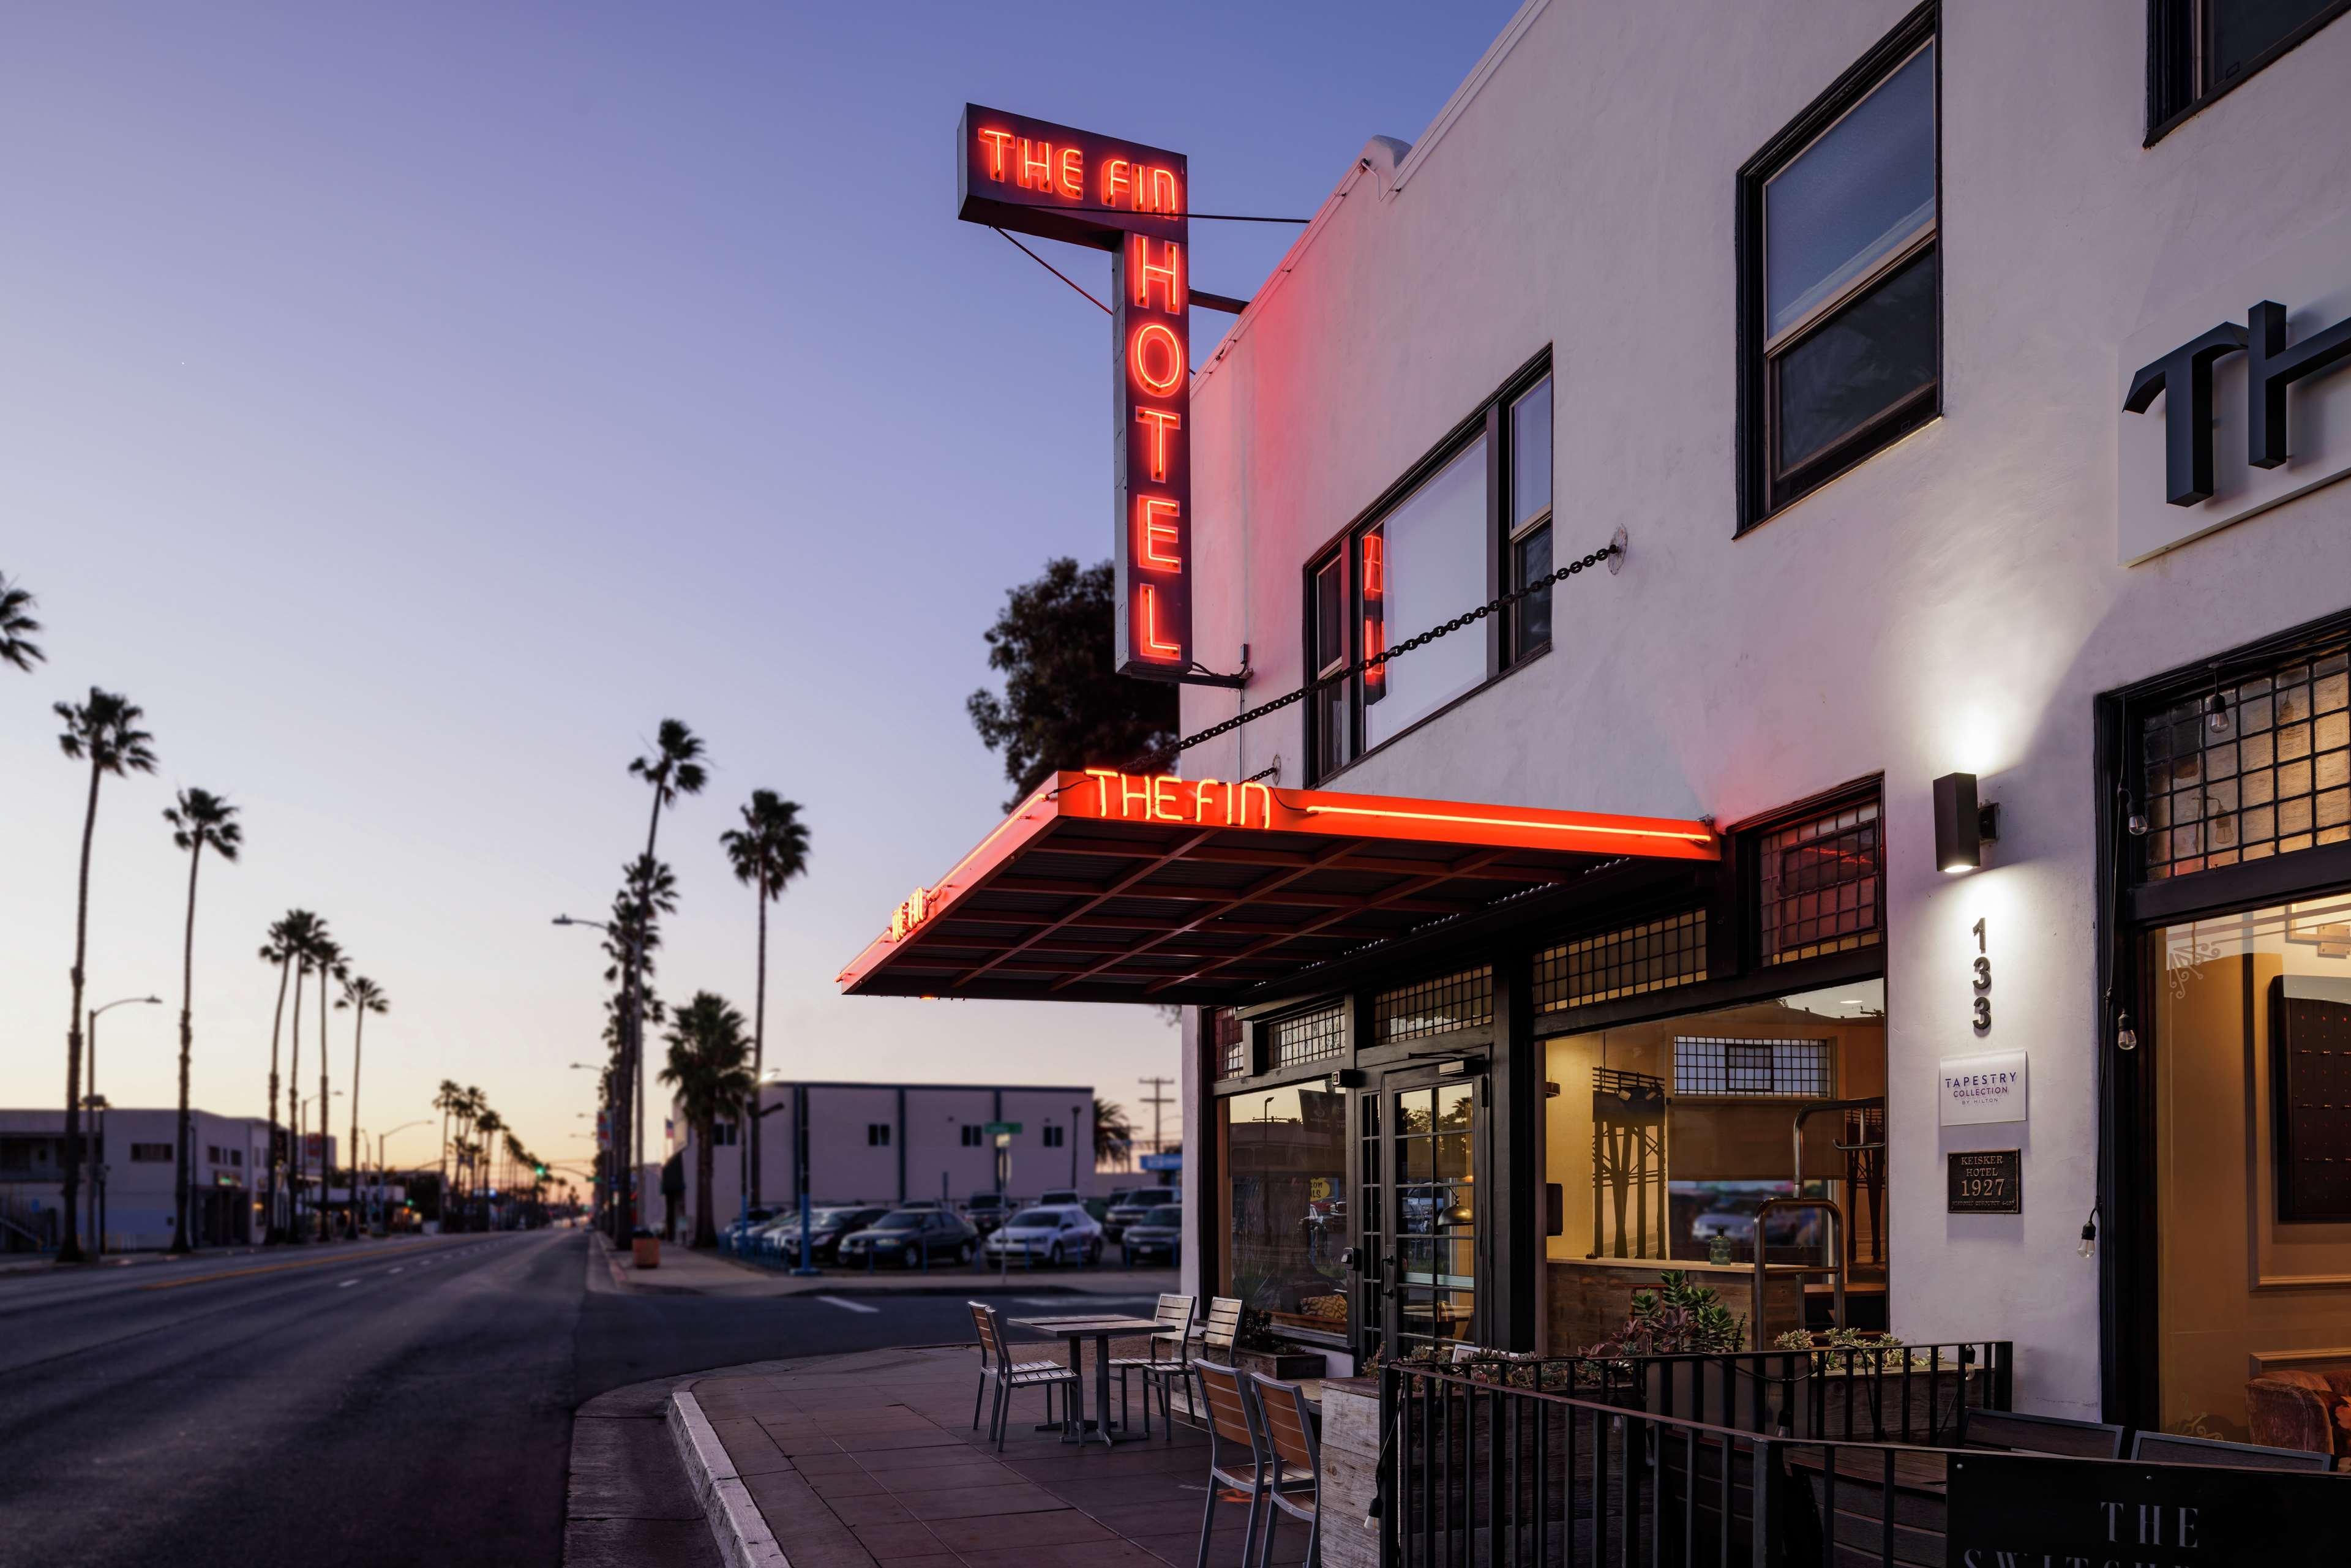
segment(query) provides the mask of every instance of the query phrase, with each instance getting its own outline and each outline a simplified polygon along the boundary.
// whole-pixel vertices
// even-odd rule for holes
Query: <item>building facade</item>
[[[1755,1247],[1789,1269],[1842,1251],[1854,1318],[1920,1340],[2012,1339],[2020,1407],[2244,1438],[2252,1379],[2351,1364],[2351,1129],[2329,1055],[2351,1015],[2351,799],[2346,734],[2351,559],[2351,27],[2334,6],[1761,4],[1708,15],[1532,0],[1416,142],[1371,141],[1194,381],[1195,656],[1252,674],[1246,693],[1186,689],[1186,735],[1331,672],[1342,679],[1186,752],[1184,774],[1307,789],[1709,820],[1721,857],[1700,869],[1629,862],[1497,909],[1433,913],[1420,929],[1245,988],[1186,1025],[1189,1281],[1359,1354],[1456,1337],[1518,1349],[1580,1350],[1666,1262],[1696,1269],[1744,1311]],[[1611,545],[1622,552],[1371,671],[1349,666]],[[1824,1279],[1771,1275],[1763,1326],[1821,1323]]]
[[[85,1247],[113,1251],[167,1247],[173,1229],[177,1112],[166,1109],[108,1108],[84,1122],[80,1222]],[[260,1206],[266,1182],[269,1134],[265,1120],[192,1111],[192,1221],[196,1246],[240,1244],[258,1239],[264,1225]],[[64,1118],[56,1111],[0,1111],[0,1226],[5,1226],[9,1249],[45,1249],[56,1246],[63,1194]]]
[[[1094,1190],[1092,1087],[769,1082],[760,1091],[762,1176],[757,1194],[769,1207],[796,1206],[803,1186],[817,1203],[882,1203],[945,1198],[959,1203],[982,1191],[1028,1198],[1050,1188],[1074,1187],[1083,1196]],[[714,1138],[713,1213],[720,1225],[740,1213],[749,1155],[740,1124],[719,1123]],[[681,1155],[686,1185],[680,1235],[691,1235],[696,1155],[693,1131],[674,1103],[669,1110],[672,1151]],[[1008,1126],[1001,1156],[990,1125]]]

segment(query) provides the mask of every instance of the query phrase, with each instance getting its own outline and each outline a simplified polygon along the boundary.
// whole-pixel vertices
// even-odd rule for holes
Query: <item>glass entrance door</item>
[[[1433,1344],[1478,1342],[1477,1296],[1482,1213],[1477,1185],[1483,1127],[1481,1085],[1474,1079],[1419,1080],[1399,1086],[1395,1079],[1364,1098],[1365,1159],[1388,1177],[1381,1183],[1376,1211],[1366,1204],[1364,1249],[1377,1263],[1384,1341],[1391,1355],[1406,1356]]]

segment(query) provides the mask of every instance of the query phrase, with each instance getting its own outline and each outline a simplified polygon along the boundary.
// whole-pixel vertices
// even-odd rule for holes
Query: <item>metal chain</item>
[[[1179,740],[1129,767],[1129,772],[1147,772],[1172,760],[1183,751],[1303,700],[1320,691],[1344,683],[1364,673],[1509,608],[1531,594],[1542,591],[1612,558],[1621,547],[1612,542],[1527,584],[1401,643],[1311,682],[1298,689]]]

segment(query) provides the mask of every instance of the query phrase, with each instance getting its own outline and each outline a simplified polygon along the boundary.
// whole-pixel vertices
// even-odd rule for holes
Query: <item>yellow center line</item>
[[[222,1271],[181,1279],[143,1284],[135,1288],[143,1291],[162,1291],[209,1283],[215,1281],[298,1270],[350,1265],[353,1260],[346,1257],[303,1260]],[[424,1252],[443,1250],[464,1243],[450,1239],[430,1246],[418,1246],[402,1249],[397,1256],[404,1257]]]

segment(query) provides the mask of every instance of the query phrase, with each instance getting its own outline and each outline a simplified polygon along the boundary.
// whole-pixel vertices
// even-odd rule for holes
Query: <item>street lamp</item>
[[[98,1018],[106,1011],[119,1006],[134,1004],[161,1005],[162,998],[152,996],[126,997],[89,1010],[88,1039],[89,1091],[83,1104],[97,1110],[101,1117],[98,1134],[99,1157],[93,1172],[94,1200],[89,1213],[93,1234],[89,1249],[96,1256],[103,1253],[105,1197],[108,1174],[106,1155],[104,1114],[107,1105],[98,1088]],[[175,1129],[175,1145],[181,1134]]]
[[[432,1119],[426,1118],[402,1124],[378,1135],[377,1140],[378,1149],[376,1193],[376,1219],[379,1224],[384,1218],[382,1210],[385,1187],[387,1184],[385,1145],[391,1136],[400,1132],[433,1124]]]
[[[614,1245],[626,1246],[643,1211],[640,1168],[643,1142],[643,1110],[641,1086],[643,1071],[642,1026],[633,1005],[623,1013],[622,1043],[625,1066],[613,1086],[627,1098],[614,1108],[622,1113],[612,1132],[614,1164],[627,1166],[626,1176],[616,1182],[616,1193],[626,1197],[613,1205]],[[637,932],[603,923],[559,914],[551,922],[559,927],[583,926],[619,939],[626,950],[627,972],[633,977],[642,967],[642,937]],[[572,1064],[589,1070],[587,1064]]]

